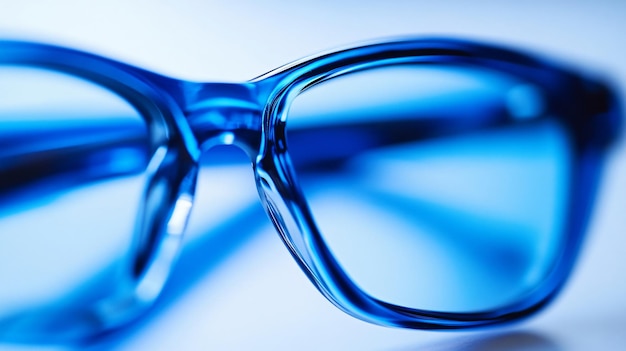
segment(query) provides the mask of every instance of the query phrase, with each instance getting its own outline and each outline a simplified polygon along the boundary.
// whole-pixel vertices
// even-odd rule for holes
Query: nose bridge
[[[258,151],[261,139],[262,117],[262,111],[263,107],[256,96],[255,87],[252,83],[237,84],[231,83],[205,83],[196,85],[187,90],[192,92],[188,98],[185,111],[188,122],[197,141],[203,151],[218,145],[233,145],[238,146],[251,155]]]

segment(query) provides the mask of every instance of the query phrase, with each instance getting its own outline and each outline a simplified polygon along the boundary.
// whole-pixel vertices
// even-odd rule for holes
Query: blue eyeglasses
[[[246,83],[198,83],[173,79],[94,55],[54,46],[20,42],[0,42],[0,339],[31,342],[61,342],[83,340],[128,323],[150,307],[159,294],[174,263],[193,203],[200,156],[210,149],[223,154],[217,161],[229,162],[221,144],[239,147],[250,157],[261,202],[287,248],[316,288],[337,307],[359,319],[383,325],[427,329],[454,329],[484,326],[520,319],[540,309],[558,293],[571,270],[580,247],[599,178],[603,155],[618,136],[621,121],[615,96],[607,84],[526,54],[468,41],[411,39],[343,49],[292,63]]]

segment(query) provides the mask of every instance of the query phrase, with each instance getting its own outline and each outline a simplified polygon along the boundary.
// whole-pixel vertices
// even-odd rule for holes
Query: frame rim
[[[274,223],[290,251],[317,289],[336,306],[353,316],[377,324],[423,329],[465,329],[511,322],[529,316],[549,303],[563,287],[572,270],[582,243],[601,171],[601,160],[605,145],[581,132],[582,126],[592,123],[610,125],[611,120],[597,118],[593,121],[581,111],[580,102],[571,103],[570,97],[585,97],[585,85],[592,80],[540,58],[500,47],[460,40],[438,39],[408,39],[353,47],[304,59],[278,69],[256,79],[260,86],[273,86],[264,113],[264,139],[257,168],[263,170],[263,183],[273,182],[272,186],[264,186],[258,181],[263,198],[282,198],[282,213],[275,211],[276,204],[266,205],[271,218],[283,217]],[[294,97],[308,87],[333,75],[342,75],[361,68],[395,58],[404,59],[409,57],[430,59],[434,62],[461,59],[538,84],[550,94],[548,101],[554,101],[564,114],[559,116],[571,141],[572,157],[569,173],[570,181],[567,204],[560,233],[566,240],[550,270],[537,287],[507,305],[483,311],[458,313],[421,310],[394,305],[371,297],[352,282],[335,259],[323,240],[305,196],[295,180],[297,175],[290,161],[285,129],[287,111]]]
[[[129,233],[130,243],[124,265],[128,281],[114,288],[111,294],[91,303],[75,307],[68,312],[50,308],[20,311],[15,315],[3,316],[0,324],[8,324],[8,329],[1,332],[2,339],[7,341],[61,343],[90,339],[106,330],[115,329],[133,320],[146,311],[157,297],[169,274],[169,268],[164,271],[164,266],[173,266],[180,243],[180,235],[168,231],[167,222],[178,206],[177,199],[186,196],[193,196],[199,151],[190,130],[186,129],[183,113],[173,96],[175,81],[145,70],[103,57],[72,49],[45,44],[17,41],[0,41],[0,66],[12,65],[61,72],[107,90],[123,99],[143,117],[149,132],[149,162],[146,168],[141,202],[137,208],[135,224],[137,229]],[[154,209],[146,207],[146,200],[155,193],[154,186],[164,180],[173,187],[163,195],[158,211],[164,211],[165,217],[145,220],[154,216]],[[61,314],[72,314],[75,321],[52,329],[50,324]]]

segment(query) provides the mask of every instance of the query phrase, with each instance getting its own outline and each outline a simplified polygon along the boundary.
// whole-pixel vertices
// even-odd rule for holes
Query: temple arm
[[[145,126],[132,120],[118,119],[111,121],[103,117],[77,121],[26,123],[2,126],[0,134],[0,193],[2,197],[15,192],[21,192],[45,183],[51,184],[55,191],[92,181],[143,172],[149,160],[149,142]],[[326,116],[320,123],[290,128],[288,132],[288,149],[297,165],[306,169],[319,169],[331,166],[372,149],[471,132],[507,123],[507,115],[493,112],[480,118],[460,118],[458,114],[434,116],[430,117],[397,115],[374,119],[349,121],[329,124],[322,121],[335,120]],[[228,162],[228,157],[217,157],[212,159]],[[229,152],[218,148],[215,152]]]

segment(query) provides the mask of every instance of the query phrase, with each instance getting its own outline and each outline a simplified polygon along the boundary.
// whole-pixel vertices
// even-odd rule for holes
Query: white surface
[[[504,3],[500,1],[276,1],[106,1],[22,1],[0,0],[0,36],[48,41],[93,51],[164,73],[187,79],[241,81],[308,54],[357,41],[394,35],[431,34],[470,37],[520,46],[595,68],[626,87],[626,2],[618,0],[570,1],[521,1]],[[232,246],[231,255],[214,256],[209,248],[183,268],[202,267],[193,279],[182,279],[174,294],[138,324],[92,345],[91,349],[158,350],[320,349],[399,350],[626,350],[626,280],[623,271],[626,266],[626,147],[622,144],[612,153],[585,249],[571,282],[558,300],[540,315],[517,325],[489,331],[465,333],[439,333],[383,328],[352,319],[329,304],[309,283],[288,254],[257,205],[246,216],[216,230],[224,239],[239,235],[246,239]],[[245,202],[255,196],[251,173],[247,171],[233,178],[219,188]],[[194,228],[216,219],[201,212],[202,204],[194,212]],[[197,199],[206,203],[212,202],[211,190],[201,183]]]

